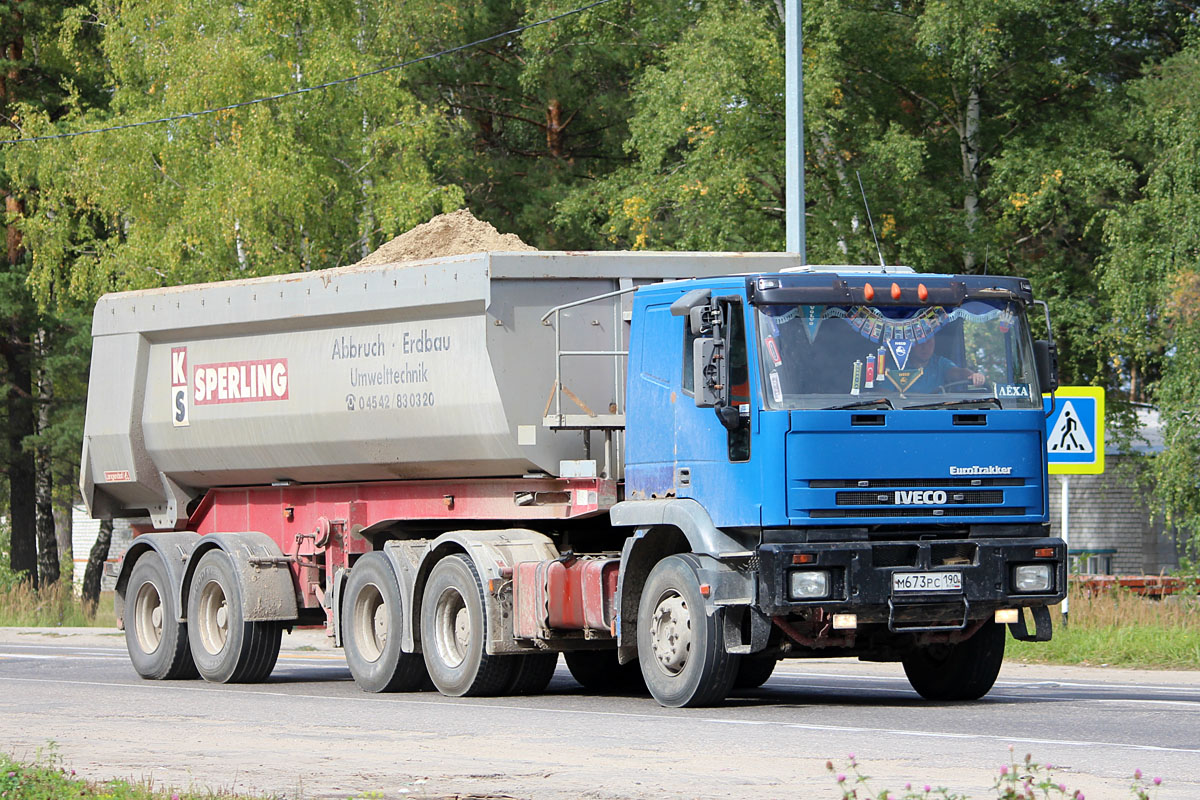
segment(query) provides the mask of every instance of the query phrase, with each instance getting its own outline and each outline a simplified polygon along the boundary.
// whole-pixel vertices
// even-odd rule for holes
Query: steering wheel
[[[970,379],[964,380],[953,381],[943,384],[940,388],[940,393],[947,393],[953,391],[964,391],[970,393],[982,393],[991,391],[992,386],[992,382],[985,380],[983,384],[975,385]]]

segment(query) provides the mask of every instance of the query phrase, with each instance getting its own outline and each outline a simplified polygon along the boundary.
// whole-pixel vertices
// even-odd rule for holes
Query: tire
[[[771,658],[762,658],[742,657],[733,684],[734,689],[753,689],[762,686],[771,676],[779,660]]]
[[[994,684],[1002,664],[1005,647],[1005,626],[989,621],[968,640],[954,645],[934,645],[918,649],[902,660],[904,670],[912,687],[925,699],[936,701],[965,701],[978,699],[988,693]]]
[[[697,575],[690,562],[679,556],[671,556],[659,562],[650,573],[642,590],[637,627],[638,654],[642,673],[650,693],[662,705],[668,707],[694,707],[720,703],[730,690],[738,668],[739,658],[725,652],[717,617],[707,615]]]
[[[198,677],[188,645],[187,624],[178,622],[177,595],[172,589],[165,566],[157,552],[147,552],[138,559],[131,572],[125,591],[126,602],[124,619],[126,644],[133,667],[141,678],[156,680],[188,679]]]
[[[254,683],[266,680],[277,662],[283,627],[280,622],[245,622],[243,600],[233,564],[228,554],[215,548],[202,556],[192,577],[188,601],[188,630],[192,657],[200,674],[205,680],[218,683]]]
[[[486,618],[482,585],[474,565],[465,555],[451,555],[438,562],[430,574],[423,593],[421,615],[421,641],[425,664],[432,682],[441,693],[448,696],[483,696],[500,694],[510,685],[517,662],[513,657],[487,655],[486,650]]]
[[[353,566],[347,581],[342,606],[342,638],[347,664],[357,685],[365,692],[384,692],[415,691],[421,689],[428,677],[421,654],[402,652],[401,645],[404,626],[403,609],[398,582],[390,563],[382,553],[373,552],[362,555]]]
[[[572,651],[564,654],[567,666],[573,678],[584,688],[595,693],[618,693],[641,694],[646,691],[645,681],[642,675],[640,664],[635,660],[622,665],[618,662],[616,649]]]
[[[509,683],[502,693],[512,695],[536,695],[544,692],[554,674],[558,660],[558,652],[542,653],[522,654],[505,657],[516,662]]]

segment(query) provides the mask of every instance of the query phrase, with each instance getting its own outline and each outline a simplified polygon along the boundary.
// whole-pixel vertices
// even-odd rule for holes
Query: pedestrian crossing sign
[[[1104,391],[1101,387],[1063,386],[1055,391],[1053,409],[1050,395],[1043,395],[1043,408],[1046,415],[1046,447],[1049,474],[1099,474],[1104,472]]]

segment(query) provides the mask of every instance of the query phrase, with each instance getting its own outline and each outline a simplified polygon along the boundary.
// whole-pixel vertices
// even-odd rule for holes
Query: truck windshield
[[[970,300],[959,306],[906,307],[777,305],[757,307],[757,332],[765,400],[768,408],[811,409],[858,407],[902,409],[977,406],[982,408],[1042,406],[1023,307],[1007,300]]]

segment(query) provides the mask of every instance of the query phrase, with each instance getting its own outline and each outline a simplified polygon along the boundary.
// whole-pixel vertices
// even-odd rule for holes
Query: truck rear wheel
[[[720,703],[728,693],[737,673],[739,658],[725,652],[716,617],[707,615],[696,571],[688,561],[678,556],[671,556],[661,561],[652,569],[643,589],[639,610],[637,634],[639,660],[648,690],[661,705],[669,707],[691,707]]]
[[[144,554],[135,563],[126,587],[125,636],[130,659],[137,673],[143,678],[156,680],[194,678],[198,675],[188,647],[187,624],[178,622],[179,614],[165,567],[159,555],[152,551]]]
[[[403,627],[402,601],[395,573],[383,553],[372,552],[363,555],[354,564],[347,582],[342,606],[344,617],[343,642],[346,660],[355,681],[362,690],[369,692],[415,691],[421,689],[428,677],[421,654],[403,652],[401,646]]]
[[[192,578],[188,603],[189,637],[192,655],[201,677],[208,681],[222,683],[252,683],[264,681],[274,668],[280,648],[282,629],[279,622],[245,622],[242,598],[232,561],[227,553],[217,548],[203,554]]]
[[[553,676],[558,662],[558,653],[539,653],[523,654],[504,657],[516,662],[508,685],[502,693],[514,695],[534,695],[543,693]]]
[[[500,694],[510,685],[517,662],[511,657],[488,655],[486,651],[486,617],[482,584],[473,563],[464,555],[451,555],[438,562],[431,572],[423,593],[421,616],[421,640],[425,663],[435,687],[443,694],[449,696],[475,696]]]
[[[779,660],[772,658],[756,658],[742,656],[733,685],[734,689],[751,689],[760,687],[770,678]]]
[[[937,701],[958,701],[975,700],[985,695],[993,686],[1002,664],[1005,647],[1005,627],[990,620],[968,640],[952,645],[931,645],[919,649],[903,659],[904,670],[912,687],[925,699]]]
[[[646,686],[638,660],[621,665],[618,660],[616,649],[604,650],[593,650],[571,651],[564,654],[568,668],[573,678],[584,688],[590,691],[600,693],[645,693]]]

